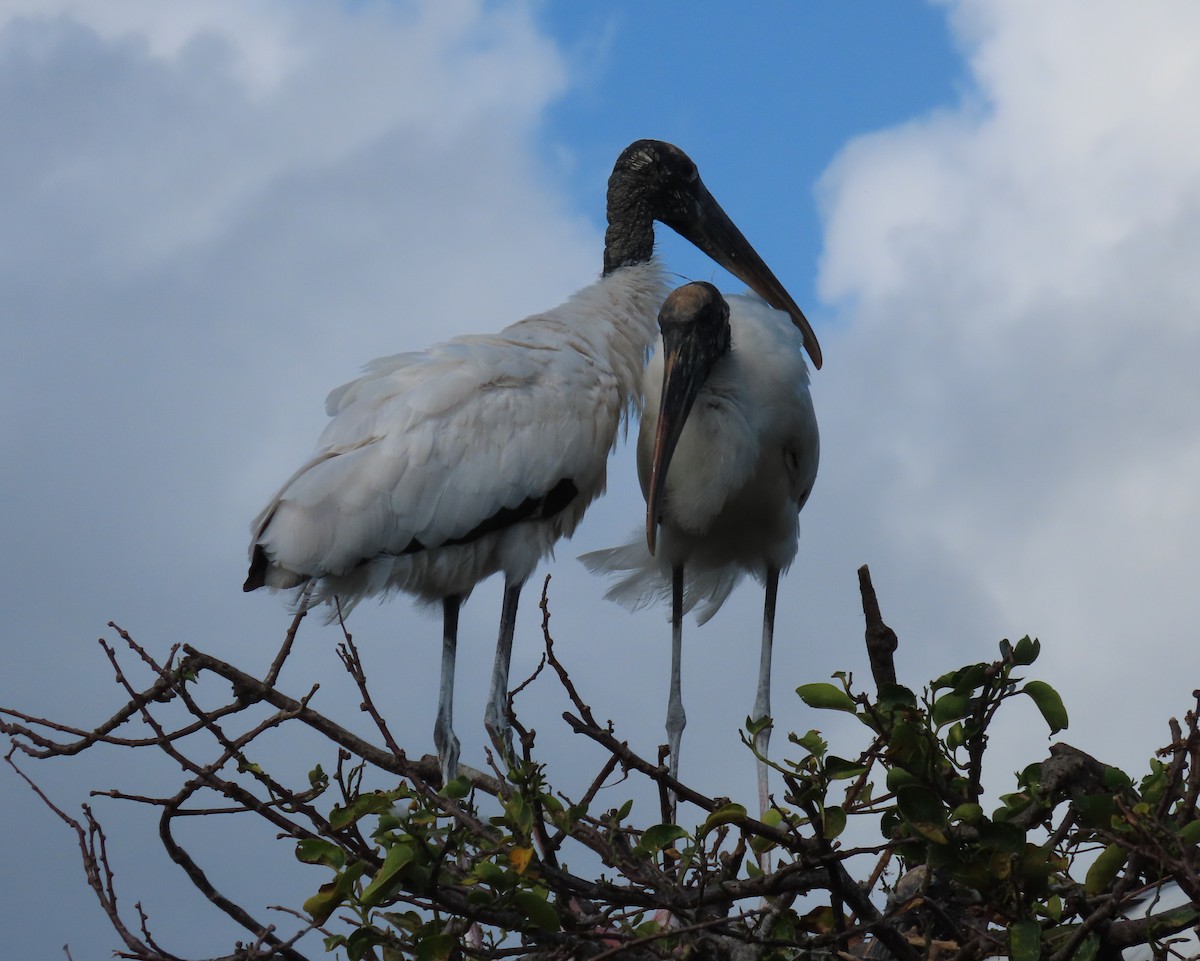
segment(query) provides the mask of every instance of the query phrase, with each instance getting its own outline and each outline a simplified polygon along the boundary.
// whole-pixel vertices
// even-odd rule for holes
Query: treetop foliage
[[[883,622],[866,568],[859,571],[873,684],[867,689],[848,673],[800,685],[795,692],[811,709],[853,716],[858,725],[838,724],[836,746],[819,729],[789,734],[786,752],[769,762],[781,787],[768,810],[756,812],[671,779],[661,757],[647,759],[631,750],[617,723],[599,723],[554,648],[546,590],[542,599],[545,656],[536,673],[508,698],[517,741],[511,757],[497,744],[486,772],[465,768],[444,786],[433,756],[409,757],[378,708],[352,636],[345,632],[338,652],[376,734],[370,741],[310,706],[315,688],[296,698],[277,684],[303,616],[298,616],[262,678],[185,645],[160,662],[121,629],[111,625],[150,682],[136,687],[115,644],[100,642],[128,702],[90,732],[2,707],[0,725],[13,741],[7,762],[77,835],[86,876],[123,945],[117,956],[145,961],[183,961],[159,942],[139,904],[135,923],[120,911],[103,827],[89,804],[72,817],[43,793],[16,759],[62,757],[103,746],[164,752],[184,778],[168,798],[95,791],[157,810],[161,843],[204,898],[249,933],[224,959],[301,961],[330,953],[350,959],[661,959],[928,958],[1104,961],[1135,944],[1170,953],[1175,935],[1200,922],[1197,710],[1170,722],[1170,741],[1136,778],[1061,742],[1017,773],[1011,791],[988,803],[983,788],[990,732],[1001,709],[1018,698],[1033,702],[1052,735],[1068,727],[1067,710],[1053,686],[1029,674],[1042,650],[1038,640],[1001,641],[996,660],[955,667],[916,691],[897,683],[893,657],[898,640]],[[301,871],[313,871],[312,893],[302,904],[280,907],[273,923],[221,893],[176,835],[178,819],[232,814],[264,824],[264,843],[291,843]],[[586,789],[572,797],[555,787],[515,706],[525,685],[559,683],[573,705],[562,717],[569,730],[597,747],[601,760]],[[284,784],[267,768],[263,735],[300,726],[319,733],[328,746],[301,784]],[[612,808],[597,799],[621,787],[652,786],[659,808],[648,820],[629,799]],[[1184,892],[1184,907],[1138,910],[1166,882]],[[753,752],[757,729],[748,720],[742,741]],[[696,816],[675,819],[679,804]]]

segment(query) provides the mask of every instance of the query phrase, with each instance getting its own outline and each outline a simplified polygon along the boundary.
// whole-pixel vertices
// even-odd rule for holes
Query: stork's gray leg
[[[779,573],[777,569],[769,567],[766,574],[764,613],[758,685],[753,711],[751,717],[755,721],[770,717],[770,693],[773,635]],[[769,802],[768,779],[768,768],[764,760],[757,760],[757,775],[760,806],[760,814],[766,812]],[[762,756],[766,758],[772,727],[768,724],[759,731],[755,739],[755,747]]]
[[[485,726],[492,740],[508,757],[512,757],[511,728],[506,715],[509,673],[518,602],[523,585],[523,581],[515,583],[506,582],[503,599],[500,630],[496,651],[490,694],[485,714]]]
[[[460,744],[452,729],[454,676],[455,672],[458,620],[462,599],[458,594],[443,598],[444,631],[438,708],[434,731],[434,741],[441,767],[443,785],[457,776]]]
[[[681,736],[686,724],[686,718],[681,695],[681,668],[683,585],[683,567],[673,568],[672,577],[672,652],[669,699],[666,720],[666,727],[670,760],[668,765],[671,778],[678,779]]]

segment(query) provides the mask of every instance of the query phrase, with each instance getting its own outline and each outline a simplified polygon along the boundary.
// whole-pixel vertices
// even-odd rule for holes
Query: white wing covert
[[[603,485],[605,459],[622,413],[617,382],[573,349],[512,350],[513,341],[501,336],[459,338],[419,354],[400,354],[374,361],[363,376],[331,393],[326,406],[333,418],[321,436],[318,452],[284,487],[260,518],[260,542],[275,565],[308,577],[343,574],[379,554],[401,555],[463,539],[502,511],[528,510],[565,480],[571,482],[586,506]]]

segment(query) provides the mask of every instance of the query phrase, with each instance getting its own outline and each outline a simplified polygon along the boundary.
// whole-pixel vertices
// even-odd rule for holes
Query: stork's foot
[[[677,718],[667,714],[667,752],[671,759],[667,763],[667,770],[673,780],[679,781],[679,748],[683,741],[683,728],[688,719],[682,715],[684,710],[680,710]]]
[[[511,726],[507,718],[503,716],[503,712],[494,712],[490,706],[485,716],[485,728],[494,747],[498,751],[505,766],[511,768],[516,757],[513,748]]]
[[[682,734],[686,723],[686,716],[680,703],[677,710],[669,708],[666,727],[668,738],[668,749],[669,755],[668,772],[673,781],[679,781],[679,766]],[[676,792],[672,789],[668,792],[669,798],[669,818],[672,823],[676,822],[678,799]]]
[[[759,801],[759,815],[765,814],[770,808],[769,783],[769,769],[765,759],[768,755],[769,742],[772,729],[769,718],[766,725],[757,732],[754,743],[756,751],[761,756],[756,759],[756,766]]]
[[[755,736],[755,749],[761,757],[756,758],[756,767],[760,818],[764,816],[771,807],[771,802],[769,792],[769,769],[765,759],[768,754],[768,747],[772,728],[768,718],[767,723]],[[773,866],[770,851],[763,851],[758,856],[759,869],[765,874],[770,873]]]
[[[448,723],[439,718],[434,731],[434,741],[441,770],[443,788],[458,775],[460,748],[460,742]]]

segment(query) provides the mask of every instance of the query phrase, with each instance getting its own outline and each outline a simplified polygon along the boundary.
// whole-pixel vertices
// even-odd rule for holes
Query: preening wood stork
[[[803,326],[813,352],[817,345],[797,305],[705,188],[691,159],[671,144],[641,139],[620,153],[609,181],[603,275],[559,307],[508,326],[497,334],[458,337],[427,350],[378,359],[367,366],[363,376],[328,395],[329,422],[312,457],[291,476],[253,522],[249,573],[243,589],[311,587],[315,600],[339,600],[344,613],[366,596],[401,590],[427,602],[441,602],[444,620],[442,674],[434,737],[445,779],[456,772],[459,744],[451,727],[458,610],[476,583],[497,571],[505,575],[501,623],[485,723],[494,740],[507,745],[506,697],[515,617],[522,584],[559,538],[570,535],[605,484],[606,459],[629,408],[637,404],[639,379],[658,308],[667,292],[662,269],[653,257],[654,220],[667,224]]]
[[[819,440],[803,347],[819,367],[820,354],[812,351],[807,326],[752,296],[723,296],[709,283],[691,283],[672,292],[658,315],[663,344],[646,368],[643,387],[646,400],[637,446],[638,472],[647,503],[646,537],[624,546],[585,554],[582,559],[593,571],[625,574],[605,596],[634,608],[663,597],[671,600],[672,660],[667,725],[671,776],[678,775],[680,740],[686,721],[680,687],[682,615],[699,603],[701,625],[717,611],[743,574],[749,571],[765,585],[760,671],[752,719],[770,717],[770,674],[778,577],[789,567],[797,551],[798,515],[813,487],[818,468]],[[758,761],[758,784],[762,809],[767,806],[767,767]],[[757,735],[757,749],[766,754],[770,729],[767,725]]]

